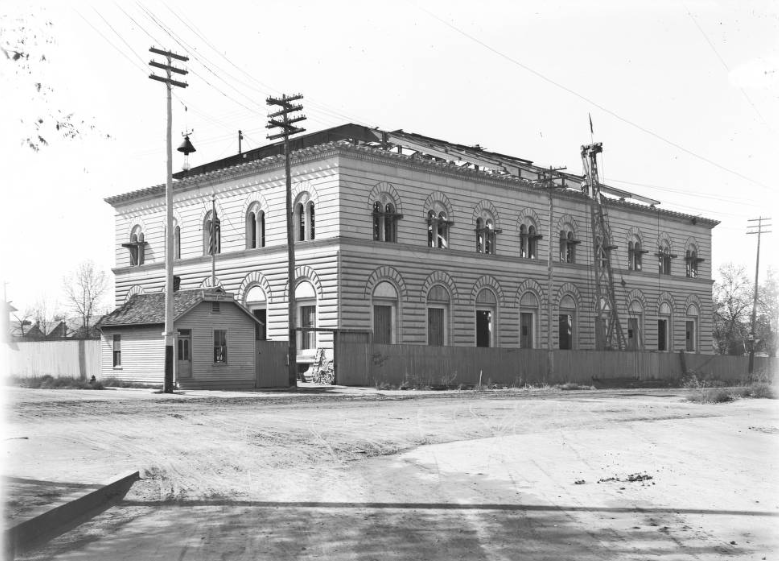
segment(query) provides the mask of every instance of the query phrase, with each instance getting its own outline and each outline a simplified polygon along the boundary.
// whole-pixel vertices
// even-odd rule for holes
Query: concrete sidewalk
[[[14,559],[17,555],[36,547],[70,530],[114,505],[124,497],[132,486],[139,478],[139,471],[132,471],[111,478],[98,485],[71,483],[64,483],[9,477],[4,478],[3,485],[6,496],[14,497],[13,501],[19,504],[25,503],[24,496],[33,495],[40,500],[31,505],[26,503],[27,508],[6,525],[3,542],[4,552],[4,559]]]

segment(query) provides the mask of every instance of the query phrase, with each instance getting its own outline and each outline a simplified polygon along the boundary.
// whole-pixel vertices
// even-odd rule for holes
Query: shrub
[[[776,394],[775,390],[773,386],[767,383],[754,383],[750,388],[751,397],[755,398],[776,399]]]
[[[13,377],[14,384],[27,388],[38,389],[96,389],[101,390],[105,388],[99,380],[92,383],[65,376],[59,376],[55,377],[48,374],[40,376],[26,377]]]
[[[125,388],[154,389],[162,388],[162,384],[149,384],[133,382],[123,380],[111,377],[109,377],[102,380],[102,384],[106,387]]]
[[[569,383],[560,384],[555,386],[561,390],[592,390],[596,388],[591,385],[583,385],[575,383]]]

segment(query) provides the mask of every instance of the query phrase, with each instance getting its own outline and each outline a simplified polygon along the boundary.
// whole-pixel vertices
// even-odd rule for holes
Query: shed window
[[[227,330],[214,330],[214,363],[227,363]]]
[[[121,335],[116,333],[113,337],[113,368],[120,368],[122,364],[121,357]]]

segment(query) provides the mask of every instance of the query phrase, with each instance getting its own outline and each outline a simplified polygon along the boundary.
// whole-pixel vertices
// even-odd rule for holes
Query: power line
[[[202,61],[198,55],[194,53],[194,49],[178,38],[178,36],[157,20],[152,13],[147,10],[143,5],[137,4],[145,13],[147,17],[172,39],[183,49],[192,53],[193,58],[199,62],[205,69],[234,89],[241,95],[253,102],[253,100],[238,90],[213,71]],[[252,112],[259,112],[257,108],[252,108],[240,101],[229,95],[212,83],[199,73],[193,70],[190,72],[199,78],[208,85],[228,99]]]
[[[570,88],[544,75],[530,67],[507,55],[481,40],[469,34],[431,12],[419,4],[412,4],[416,7],[441,23],[500,57],[532,74],[550,84],[588,103],[615,118],[685,153],[724,171],[741,178],[765,189],[773,189],[767,185],[695,152],[680,145],[626,118]]]
[[[142,66],[138,66],[134,60],[133,60],[118,47],[84,17],[78,10],[74,9],[75,12],[97,33],[110,45],[135,67],[140,69],[143,74],[146,75],[146,68]]]

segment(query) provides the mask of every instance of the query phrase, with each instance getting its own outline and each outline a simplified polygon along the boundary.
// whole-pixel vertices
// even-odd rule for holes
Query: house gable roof
[[[101,319],[98,325],[101,329],[107,327],[120,327],[150,325],[165,325],[165,296],[164,292],[155,293],[135,294],[129,300]],[[207,301],[233,304],[253,321],[259,323],[263,323],[235,300],[232,294],[225,293],[220,289],[197,289],[178,291],[174,293],[174,322],[179,320],[201,303]]]

